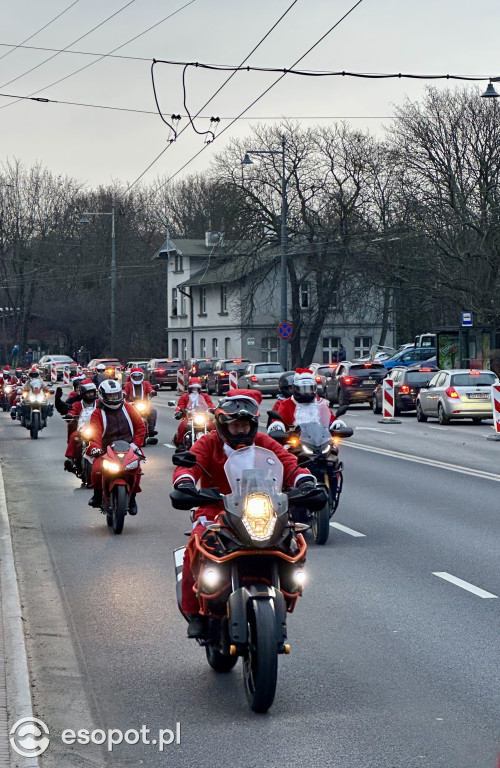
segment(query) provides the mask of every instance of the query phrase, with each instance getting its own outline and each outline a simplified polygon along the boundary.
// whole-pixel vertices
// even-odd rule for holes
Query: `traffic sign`
[[[472,326],[473,324],[473,316],[472,312],[462,312],[462,326]]]
[[[291,323],[287,321],[281,323],[278,327],[278,335],[283,339],[289,339],[292,335],[293,331],[293,327]]]

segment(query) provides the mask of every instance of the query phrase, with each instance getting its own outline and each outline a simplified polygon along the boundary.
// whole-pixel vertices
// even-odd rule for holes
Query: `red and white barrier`
[[[184,371],[180,369],[177,373],[177,392],[180,394],[184,393],[185,389],[184,375]]]
[[[77,365],[76,375],[82,375],[83,373],[83,367],[81,365]]]
[[[238,375],[237,371],[230,371],[229,374],[229,388],[232,389],[237,389],[238,387]]]
[[[63,371],[63,384],[65,385],[69,385],[70,383],[70,371],[69,366],[65,365]]]
[[[383,411],[383,418],[394,418],[394,393],[393,382],[392,378],[386,377],[383,381],[383,403],[382,407]]]
[[[500,434],[500,385],[491,385],[491,394],[493,410],[493,418],[496,436]]]
[[[55,365],[52,365],[51,368],[51,382],[57,382],[57,373]]]

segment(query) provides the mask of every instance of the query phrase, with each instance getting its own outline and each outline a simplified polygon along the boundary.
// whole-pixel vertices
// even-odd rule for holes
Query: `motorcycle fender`
[[[117,478],[110,481],[108,487],[108,491],[110,495],[112,493],[111,492],[115,486],[119,485],[123,485],[127,487],[128,489],[128,483],[122,478]]]
[[[276,631],[276,641],[279,646],[286,640],[286,609],[284,595],[273,587],[261,585],[252,585],[248,587],[242,587],[231,594],[228,601],[229,631],[232,644],[246,644],[248,640],[247,610],[248,602],[256,600],[269,600],[273,605],[276,621],[275,627]]]

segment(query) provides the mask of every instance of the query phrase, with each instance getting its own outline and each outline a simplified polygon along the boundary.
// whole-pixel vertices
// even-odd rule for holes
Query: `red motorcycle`
[[[121,534],[123,529],[125,516],[129,510],[131,496],[134,490],[137,476],[142,474],[139,464],[147,459],[139,448],[134,450],[127,441],[119,440],[111,444],[102,458],[102,480],[103,498],[101,510],[106,516],[107,523],[113,530],[114,534]]]

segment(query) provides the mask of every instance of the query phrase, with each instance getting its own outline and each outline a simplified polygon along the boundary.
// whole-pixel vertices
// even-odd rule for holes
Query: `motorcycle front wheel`
[[[126,486],[122,485],[118,485],[113,488],[111,497],[112,515],[112,526],[114,534],[121,534],[123,530],[125,516],[128,504],[128,495]]]
[[[208,663],[213,670],[222,673],[226,673],[232,670],[238,660],[238,656],[229,656],[221,653],[217,646],[213,644],[208,644],[206,647],[206,655]]]
[[[277,681],[277,669],[278,665],[277,652],[275,618],[273,608],[270,602],[266,600],[255,600],[250,603],[248,609],[248,646],[243,661],[243,669],[245,690],[248,702],[253,711],[262,713],[267,711],[274,701]]]
[[[320,545],[324,545],[328,539],[330,530],[329,520],[330,522],[330,503],[327,501],[322,509],[311,512],[311,530],[316,544]]]
[[[32,439],[37,439],[38,437],[39,428],[40,424],[39,419],[40,417],[38,413],[34,413],[32,416],[30,430],[30,435]]]

